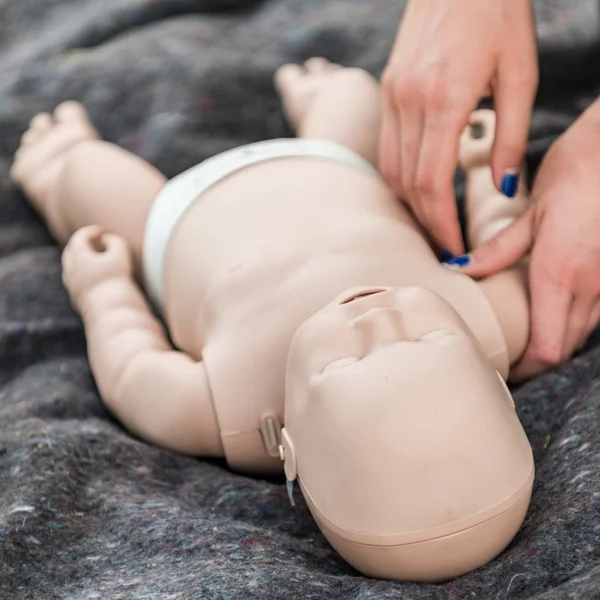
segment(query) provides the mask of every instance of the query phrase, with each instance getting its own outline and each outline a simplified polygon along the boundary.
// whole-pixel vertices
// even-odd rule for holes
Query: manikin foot
[[[288,64],[281,67],[275,75],[275,84],[282,100],[285,113],[291,125],[297,129],[324,85],[331,81],[332,74],[343,68],[323,58],[316,57],[308,60],[302,65]]]
[[[57,199],[57,191],[62,171],[69,153],[74,147],[88,140],[98,139],[99,135],[91,123],[84,107],[77,102],[69,101],[58,106],[52,115],[45,113],[40,113],[33,118],[28,129],[21,138],[21,144],[15,155],[15,159],[11,171],[11,178],[24,192],[38,211],[48,220],[51,230],[60,224],[52,223],[52,211],[50,207]]]

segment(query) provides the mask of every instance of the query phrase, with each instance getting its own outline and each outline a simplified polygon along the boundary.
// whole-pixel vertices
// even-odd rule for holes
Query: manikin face
[[[339,297],[304,323],[295,336],[290,349],[286,383],[285,433],[289,442],[285,451],[287,476],[298,476],[324,514],[336,514],[341,525],[359,531],[377,533],[419,530],[466,517],[473,506],[486,507],[505,494],[507,482],[520,481],[522,467],[530,470],[530,461],[521,459],[530,451],[506,386],[461,318],[447,302],[433,292],[419,288],[355,290]],[[407,485],[419,490],[418,494],[406,494]],[[360,508],[372,504],[378,498],[377,510]],[[436,501],[442,495],[445,502]]]
[[[316,384],[342,369],[359,374],[364,378],[373,378],[372,385],[380,381],[377,374],[388,369],[394,372],[408,368],[427,368],[431,375],[443,376],[448,362],[455,363],[463,358],[463,370],[471,355],[480,353],[477,343],[465,323],[450,305],[435,293],[419,288],[371,288],[352,290],[344,293],[305,323],[294,340],[293,357],[305,377]],[[445,367],[436,370],[436,364]]]

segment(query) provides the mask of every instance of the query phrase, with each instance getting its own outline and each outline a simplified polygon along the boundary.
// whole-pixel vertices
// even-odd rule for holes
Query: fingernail
[[[517,171],[509,170],[505,172],[502,180],[500,190],[503,194],[509,198],[513,198],[517,191],[519,179],[519,175]]]
[[[440,252],[440,259],[442,262],[446,262],[453,259],[455,257],[454,256],[450,251],[446,249],[442,249]]]
[[[459,269],[465,267],[471,263],[472,257],[468,254],[453,258],[444,262],[443,265],[453,269]]]

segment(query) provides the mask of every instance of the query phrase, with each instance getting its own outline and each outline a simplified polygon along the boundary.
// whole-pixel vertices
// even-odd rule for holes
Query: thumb
[[[487,242],[478,247],[471,252],[469,263],[460,271],[474,278],[480,278],[488,276],[512,266],[525,256],[531,247],[533,239],[533,224],[534,210],[532,206],[511,224]]]
[[[537,85],[537,79],[536,75],[528,76],[521,73],[510,72],[504,75],[501,71],[494,89],[494,104],[496,115],[496,128],[491,160],[492,171],[495,184],[500,191],[508,197],[513,197],[517,191],[521,166],[526,152],[533,104]]]

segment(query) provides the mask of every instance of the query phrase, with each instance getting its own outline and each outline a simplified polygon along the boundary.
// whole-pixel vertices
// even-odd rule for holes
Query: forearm
[[[209,386],[203,364],[193,360],[184,353],[173,350],[161,324],[151,312],[144,296],[132,279],[123,278],[110,280],[95,287],[80,301],[80,309],[85,327],[90,365],[101,395],[106,405],[129,430],[152,443],[180,452],[198,455],[221,456],[222,449]]]
[[[139,288],[131,278],[122,277],[108,280],[95,286],[82,296],[77,305],[84,323],[90,360],[101,394],[105,397],[112,395],[128,365],[142,352],[155,351],[164,352],[172,349],[161,324],[151,312],[144,296]]]
[[[530,308],[528,284],[528,260],[523,260],[519,264],[478,281],[479,286],[487,297],[498,319],[507,347],[509,362],[512,367],[522,356],[529,340],[530,330]]]

